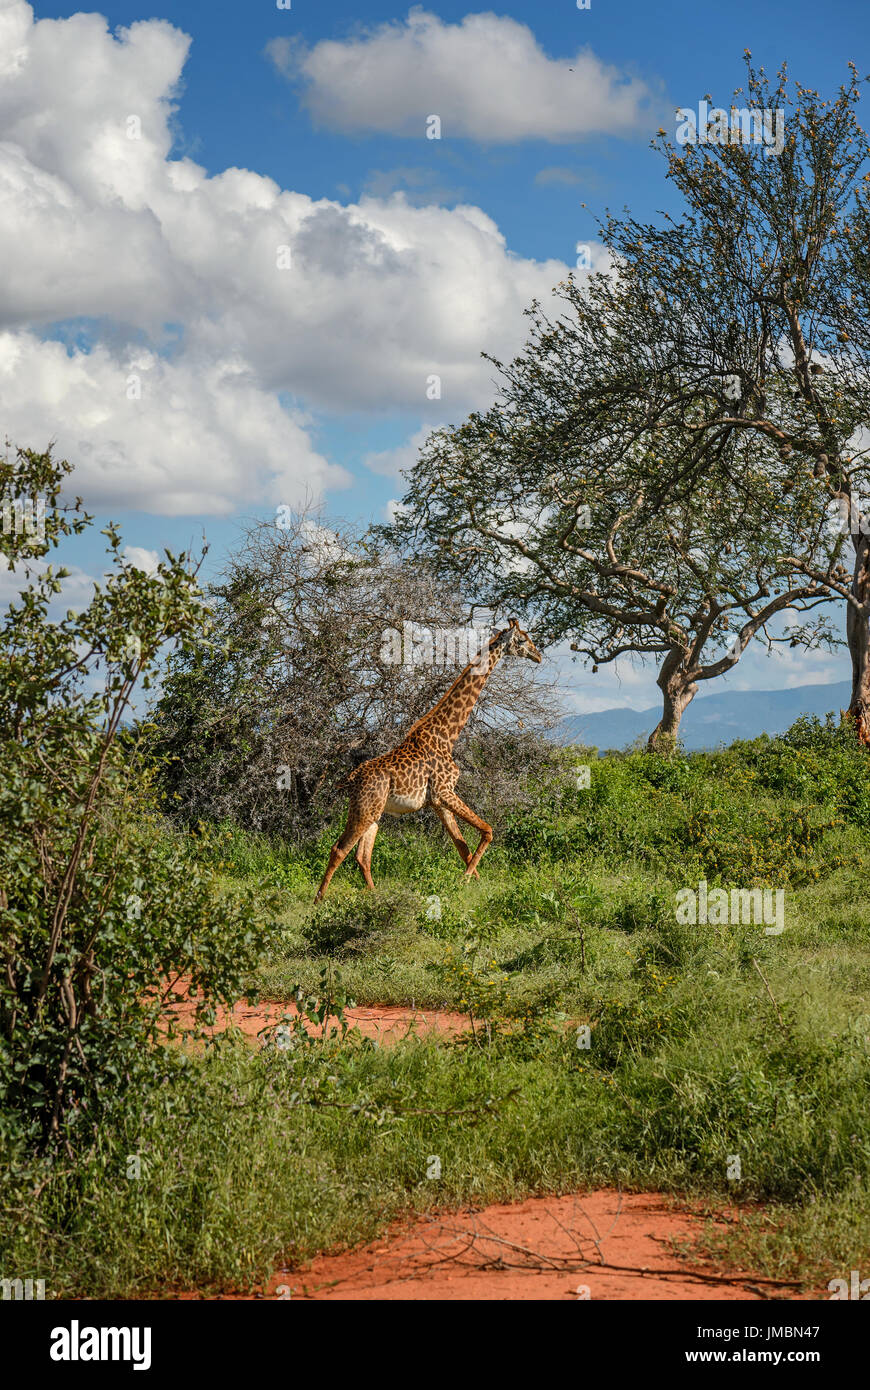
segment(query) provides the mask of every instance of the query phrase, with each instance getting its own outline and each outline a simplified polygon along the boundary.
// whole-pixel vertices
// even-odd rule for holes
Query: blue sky
[[[649,139],[678,106],[696,106],[706,93],[726,105],[743,76],[742,49],[771,71],[786,59],[793,77],[827,92],[837,89],[850,59],[869,69],[870,25],[865,0],[772,0],[716,6],[593,0],[588,11],[572,3],[417,6],[329,4],[113,3],[90,10],[0,0],[0,139],[8,142],[0,179],[6,211],[0,241],[9,286],[0,297],[0,405],[13,438],[39,446],[51,435],[77,467],[89,509],[120,521],[127,542],[146,553],[209,535],[212,570],[238,535],[241,517],[272,515],[277,504],[319,494],[329,515],[378,520],[403,487],[394,469],[428,426],[458,419],[488,399],[491,371],[478,361],[481,349],[508,356],[523,342],[523,306],[559,280],[607,207],[653,218],[674,196]],[[761,688],[843,677],[846,657],[784,658],[773,667],[760,653],[745,657],[730,683]],[[572,667],[571,705],[653,704],[655,672],[591,677]],[[76,565],[98,574],[99,542],[77,543]],[[272,250],[286,241],[294,255],[289,277],[276,276]],[[442,400],[426,401],[427,373],[442,376]],[[142,399],[129,401],[121,388],[133,374],[141,378]],[[425,116],[440,113],[442,138],[426,139]],[[411,60],[417,67],[407,90],[399,78]]]

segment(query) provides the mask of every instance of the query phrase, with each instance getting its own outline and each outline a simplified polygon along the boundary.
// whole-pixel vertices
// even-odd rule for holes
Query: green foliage
[[[854,824],[865,825],[870,821],[870,759],[847,722],[836,723],[830,713],[824,723],[816,716],[801,716],[787,732],[776,739],[762,738],[734,745],[731,753],[745,763],[759,788],[766,789],[807,804],[819,806]]]
[[[164,1069],[155,1041],[161,1000],[181,976],[198,995],[204,1014],[213,999],[235,999],[266,942],[270,904],[250,890],[231,900],[218,896],[214,872],[196,862],[187,843],[164,833],[151,810],[151,775],[141,762],[134,739],[116,737],[137,681],[146,686],[161,647],[205,633],[209,621],[186,557],[167,555],[152,575],[131,567],[123,558],[120,537],[112,526],[105,529],[112,569],[84,609],[56,620],[49,614],[67,571],[33,567],[29,537],[11,534],[3,541],[22,583],[21,597],[8,606],[0,636],[0,922],[0,1137],[10,1149],[81,1149],[94,1142],[108,1098],[152,1078]],[[29,494],[41,487],[48,497],[45,548],[83,529],[80,515],[71,521],[54,506],[68,466],[45,455],[18,454],[15,484]]]
[[[317,863],[329,852],[327,846],[335,839],[336,830],[328,828],[320,839],[303,846],[293,846],[283,840],[245,831],[230,822],[213,823],[202,820],[188,832],[195,838],[197,859],[237,880],[255,879],[262,887],[283,890],[302,895],[313,895]]]
[[[658,886],[653,888],[632,886],[616,894],[605,910],[604,923],[608,928],[631,934],[651,928],[658,929],[674,919],[673,894]]]
[[[729,749],[668,759],[647,751],[593,760],[590,787],[581,791],[563,783],[561,790],[543,795],[535,811],[510,819],[500,846],[513,863],[562,864],[604,855],[641,861],[667,875],[677,861],[689,880],[697,875],[751,885],[756,882],[794,884],[817,880],[822,872],[846,862],[839,849],[842,828],[850,824],[865,825],[870,817],[870,757],[845,728],[802,719],[783,737],[735,744]]]
[[[727,809],[720,807],[702,808],[685,823],[678,843],[684,847],[686,864],[694,862],[705,872],[730,881],[780,883],[800,882],[819,877],[820,864],[838,868],[844,861],[839,855],[832,856],[824,843],[825,834],[843,824],[842,820],[828,820],[816,823],[800,812],[779,812],[760,814],[747,810],[742,814],[733,806]]]
[[[334,895],[317,905],[304,925],[302,934],[310,952],[331,957],[345,957],[376,952],[406,940],[409,935],[416,931],[420,905],[416,895],[404,889],[391,889],[359,896],[345,897]]]
[[[526,812],[508,820],[502,839],[503,848],[516,861],[564,860],[581,854],[594,844],[598,827],[592,819],[553,820],[543,807],[536,811]]]

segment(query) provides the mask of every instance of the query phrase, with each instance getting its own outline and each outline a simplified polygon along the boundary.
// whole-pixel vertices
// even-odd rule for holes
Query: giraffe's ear
[[[509,620],[510,626],[513,627],[519,627],[518,619],[514,617]]]

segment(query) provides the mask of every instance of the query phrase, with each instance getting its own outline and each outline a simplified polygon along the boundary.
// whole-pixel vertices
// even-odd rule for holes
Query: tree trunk
[[[647,750],[669,755],[675,750],[682,716],[697,692],[698,686],[683,668],[684,652],[679,650],[668,655],[663,662],[657,681],[663,697],[663,714],[658,724],[649,737]]]
[[[852,593],[861,605],[861,610],[856,609],[851,603],[847,605],[846,634],[852,665],[852,690],[848,713],[860,741],[870,748],[870,537],[862,534],[856,538],[856,559],[852,589]]]

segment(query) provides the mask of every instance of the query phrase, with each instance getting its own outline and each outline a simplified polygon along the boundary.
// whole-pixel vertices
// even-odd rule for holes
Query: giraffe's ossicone
[[[466,867],[465,877],[477,876],[477,865],[493,837],[492,828],[457,796],[454,789],[460,773],[451,753],[483,688],[499,660],[506,655],[541,661],[543,657],[516,619],[510,619],[509,626],[493,635],[486,653],[466,667],[436,705],[413,726],[396,749],[363,763],[344,781],[350,797],[346,827],[333,847],[315,902],[321,900],[338,866],[356,845],[356,859],[368,887],[372,889],[371,854],[382,814],[398,816],[431,807],[450,835]],[[481,832],[480,842],[472,854],[459,828],[457,817]]]

